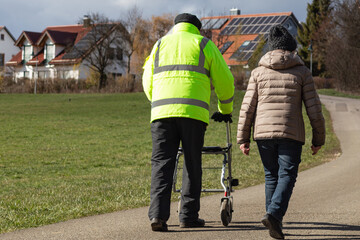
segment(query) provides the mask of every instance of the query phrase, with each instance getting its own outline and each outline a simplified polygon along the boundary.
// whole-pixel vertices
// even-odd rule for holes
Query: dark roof
[[[64,45],[73,44],[77,36],[77,33],[71,32],[67,32],[51,30],[46,30],[46,31],[37,42],[36,46],[37,45],[41,45],[41,43],[45,38],[46,40],[46,36],[50,38],[53,43],[56,44]]]

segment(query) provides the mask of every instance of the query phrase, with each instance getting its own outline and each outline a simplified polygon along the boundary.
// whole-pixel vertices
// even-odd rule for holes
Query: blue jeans
[[[296,141],[285,139],[275,139],[271,140],[256,140],[263,165],[265,174],[265,184],[266,206],[266,212],[270,214],[281,222],[287,210],[289,201],[291,197],[293,189],[294,188],[298,172],[298,167],[301,161],[302,143]]]

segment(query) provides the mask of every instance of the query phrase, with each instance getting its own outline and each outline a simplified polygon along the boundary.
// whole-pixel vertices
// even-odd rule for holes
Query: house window
[[[119,60],[123,60],[123,50],[122,49],[118,47],[116,50],[116,58]]]
[[[30,78],[30,74],[29,71],[24,71],[23,73],[23,77],[26,78]]]
[[[25,63],[31,59],[32,57],[32,52],[31,45],[24,45],[23,48],[23,59]]]
[[[55,57],[55,45],[53,44],[46,44],[45,47],[46,57],[46,61],[49,62]]]
[[[107,51],[107,55],[109,59],[113,60],[115,56],[115,48],[108,48]]]
[[[5,63],[5,59],[3,58],[5,58],[5,54],[1,53],[0,54],[0,67],[3,67]]]
[[[1,34],[1,40],[4,40],[5,37],[4,34]]]
[[[230,59],[234,60],[239,60],[237,61],[244,60],[245,60],[245,57],[253,47],[255,44],[256,43],[251,43],[251,41],[245,41],[237,50],[230,58]],[[251,56],[251,54],[248,56],[247,57]]]
[[[220,50],[221,54],[224,54],[227,50],[233,43],[235,41],[228,41],[225,43],[224,44]]]

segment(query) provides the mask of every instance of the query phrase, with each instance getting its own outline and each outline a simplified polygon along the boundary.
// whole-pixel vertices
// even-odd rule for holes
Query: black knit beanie
[[[297,48],[297,43],[293,36],[288,32],[286,28],[281,25],[274,25],[270,30],[268,38],[268,43],[270,50],[280,49],[284,50],[293,51]]]
[[[184,13],[177,15],[174,20],[175,25],[176,24],[181,22],[185,22],[190,23],[197,27],[200,30],[202,26],[201,21],[194,15],[187,13]]]

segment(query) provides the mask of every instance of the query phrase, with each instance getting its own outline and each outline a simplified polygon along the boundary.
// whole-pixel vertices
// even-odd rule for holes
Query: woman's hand
[[[250,147],[250,143],[248,142],[241,144],[239,148],[240,148],[240,149],[243,153],[245,155],[249,155]]]

